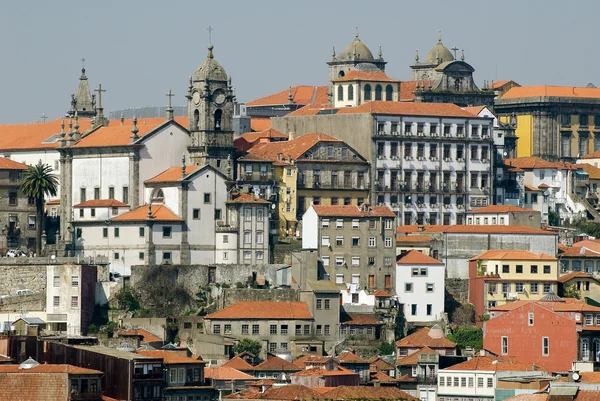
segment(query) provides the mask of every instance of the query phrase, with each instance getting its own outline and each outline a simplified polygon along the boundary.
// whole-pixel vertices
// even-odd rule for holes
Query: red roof
[[[114,199],[93,199],[74,205],[73,207],[83,208],[90,207],[128,207],[128,205],[124,203]]]
[[[82,375],[86,374],[95,375],[101,375],[103,372],[96,370],[65,364],[43,364],[27,369],[20,369],[18,365],[14,364],[8,365],[1,364],[0,367],[0,374],[5,373],[24,373],[28,374],[41,373],[64,373],[76,375]]]
[[[234,140],[236,141],[244,138],[247,142],[254,142],[258,140],[263,138],[267,138],[288,139],[288,135],[286,135],[274,129],[270,128],[265,130],[257,132],[248,132],[243,134]]]
[[[268,117],[262,118],[264,117],[251,117],[250,122],[250,126],[252,131],[263,131],[268,129],[271,128],[271,119]]]
[[[311,354],[307,354],[299,357],[292,362],[299,367],[303,369],[308,365],[315,364],[324,364],[328,362],[331,358],[330,356],[322,356]]]
[[[10,124],[0,125],[0,150],[48,149],[58,148],[58,143],[54,140],[47,143],[43,143],[48,140],[53,136],[60,134],[61,130],[60,126],[61,119],[41,123],[25,124]],[[90,127],[90,121],[85,119],[79,119],[80,129],[82,133]],[[68,131],[68,119],[65,120],[65,131]]]
[[[504,165],[507,167],[519,168],[523,170],[534,169],[547,169],[570,170],[576,170],[581,167],[575,164],[562,161],[552,162],[536,157],[530,156],[532,157],[523,157],[508,159],[504,159]]]
[[[238,357],[240,356],[235,356],[235,357],[226,362],[221,365],[223,367],[228,367],[242,371],[251,371],[255,368],[247,362],[242,358]]]
[[[317,214],[322,217],[396,217],[393,211],[387,206],[370,206],[366,209],[356,205],[312,205]]]
[[[385,383],[390,383],[398,381],[396,379],[391,377],[385,373],[383,372],[376,372],[371,374],[371,381],[377,381]]]
[[[585,163],[577,164],[579,166],[588,174],[589,179],[595,180],[599,180],[600,178],[600,168],[594,166],[590,164]]]
[[[477,106],[463,107],[463,109],[467,111],[476,116],[478,116],[481,111],[487,107],[484,105],[479,105],[481,106]]]
[[[600,254],[596,252],[588,247],[584,245],[578,245],[581,243],[575,243],[572,247],[568,247],[564,246],[559,249],[559,253],[561,256],[565,256],[585,258],[600,258]],[[584,254],[581,253],[582,249],[584,249]]]
[[[403,256],[397,260],[397,265],[443,265],[443,263],[433,258],[428,256],[417,250],[411,250]]]
[[[502,96],[501,99],[514,99],[532,97],[547,97],[580,98],[587,98],[596,99],[600,98],[600,88],[599,88],[564,86],[557,86],[542,85],[538,86],[529,86],[513,87]]]
[[[24,170],[28,169],[29,166],[27,164],[19,163],[7,158],[0,157],[0,169],[3,170]]]
[[[396,342],[397,347],[420,348],[425,347],[429,347],[433,349],[438,348],[455,348],[456,344],[443,336],[443,331],[441,337],[433,337],[429,335],[431,328],[425,327],[408,336],[401,339]]]
[[[341,324],[350,325],[382,325],[383,323],[379,318],[376,313],[342,313],[340,321]]]
[[[366,360],[360,357],[353,352],[351,351],[345,351],[338,355],[336,359],[340,362],[354,364],[352,363],[365,364],[369,364],[369,361]]]
[[[388,291],[382,290],[376,290],[372,292],[372,296],[373,295],[376,297],[391,297],[391,295]]]
[[[270,202],[258,197],[253,193],[244,193],[237,196],[233,199],[227,202],[228,203],[262,203],[269,204]]]
[[[429,242],[433,241],[432,240],[432,238],[428,236],[422,235],[404,235],[402,236],[397,236],[397,242],[406,243]]]
[[[119,336],[131,336],[133,335],[142,336],[142,341],[147,343],[152,342],[162,342],[162,339],[154,334],[144,329],[130,329],[126,330],[120,329],[115,333]]]
[[[296,319],[311,319],[313,318],[305,302],[286,302],[264,301],[253,302],[247,301],[238,302],[217,312],[205,316],[205,319]]]
[[[217,367],[208,367],[204,369],[205,377],[206,379],[221,380],[232,380],[257,379],[255,377],[235,369],[230,367],[219,366]]]
[[[324,394],[320,397],[327,400],[393,400],[397,401],[414,400],[418,399],[395,387],[387,386],[380,387],[362,386],[339,386]]]
[[[145,181],[145,183],[154,183],[175,182],[179,182],[182,178],[182,166],[175,166],[167,169],[156,176]],[[184,177],[185,177],[201,168],[201,166],[195,165],[187,165],[185,168]]]
[[[297,86],[284,90],[277,93],[245,103],[249,107],[261,106],[284,105],[289,104],[289,94],[292,93],[292,104],[299,105],[305,105],[313,103],[320,104],[327,104],[329,100],[327,95],[329,88],[328,86]]]
[[[204,365],[206,362],[201,360],[190,358],[179,354],[175,352],[163,350],[138,350],[137,353],[144,356],[163,359],[164,364],[168,365],[173,364],[200,364]]]
[[[316,367],[312,368],[304,369],[298,372],[292,374],[291,376],[314,376],[318,377],[337,376],[349,376],[357,375],[359,374],[352,371],[341,366],[337,366],[334,370],[328,370],[322,367]]]
[[[293,363],[281,358],[271,354],[268,354],[266,360],[259,364],[253,367],[255,371],[279,371],[277,372],[291,371],[295,372],[301,370],[301,368]]]
[[[596,279],[589,274],[584,272],[571,272],[559,277],[558,280],[561,283],[565,283],[573,279],[578,278],[584,278],[596,280]]]
[[[477,214],[482,213],[539,213],[539,212],[531,209],[523,208],[517,206],[507,205],[488,205],[490,206],[483,207],[470,211],[469,213]]]
[[[397,233],[431,232],[448,233],[475,233],[498,234],[519,234],[542,235],[556,235],[555,232],[523,226],[517,226],[491,225],[487,226],[483,225],[427,225],[423,226],[413,225],[406,225],[397,227]]]
[[[279,387],[271,387],[264,392],[260,396],[261,399],[278,400],[283,400],[287,401],[296,400],[312,400],[320,398],[319,393],[312,389],[302,385],[298,385],[290,384]]]
[[[162,221],[181,222],[183,221],[180,217],[176,215],[169,209],[165,206],[161,204],[154,204],[152,207],[152,218],[156,221]],[[112,221],[143,221],[147,220],[148,216],[148,205],[143,205],[133,210],[120,215],[110,219]]]
[[[424,346],[417,351],[407,356],[401,357],[397,360],[397,365],[404,366],[410,366],[418,364],[418,356],[421,354],[426,354],[428,355],[437,354],[437,351],[433,350],[427,346]]]
[[[344,77],[338,78],[331,81],[334,82],[359,81],[367,81],[388,82],[392,82],[396,83],[401,81],[390,77],[386,75],[385,71],[371,71],[351,70],[346,73]]]
[[[478,260],[533,260],[552,261],[556,261],[557,259],[549,255],[542,253],[534,253],[529,251],[523,250],[488,250],[470,259],[471,261]]]
[[[444,369],[446,371],[450,370],[453,371],[459,370],[476,371],[522,371],[520,372],[542,370],[544,369],[538,365],[533,365],[530,363],[522,363],[512,357],[502,357],[504,358],[495,357],[479,356]]]
[[[562,302],[552,301],[530,301],[522,300],[510,302],[491,308],[490,311],[510,311],[522,307],[530,302],[534,302],[537,305],[555,312],[593,312],[600,313],[600,307],[593,306],[574,298],[562,298]]]
[[[276,142],[260,143],[254,146],[248,151],[248,155],[241,158],[242,161],[247,159],[258,158],[262,160],[276,161],[281,159],[285,160],[289,159],[296,160],[309,150],[319,143],[324,142],[344,142],[338,139],[322,133],[310,133],[288,141],[280,141]]]

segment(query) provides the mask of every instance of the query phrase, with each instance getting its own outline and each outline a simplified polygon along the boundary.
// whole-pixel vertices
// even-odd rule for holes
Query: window
[[[170,238],[172,234],[172,227],[170,226],[163,226],[163,238]]]
[[[321,310],[322,308],[322,301],[321,299],[317,299],[316,302],[316,308],[317,310]]]
[[[245,222],[246,221],[251,221],[252,219],[252,212],[251,208],[247,207],[249,208],[244,208],[244,212],[243,213]]]
[[[418,373],[418,367],[415,365],[413,365],[411,371],[411,375],[412,377],[416,377]]]
[[[211,194],[209,193],[204,193],[203,198],[204,200],[204,204],[210,204],[211,202]]]
[[[468,380],[468,387],[472,388],[473,386],[474,388],[474,379],[473,377],[469,377]]]
[[[544,265],[543,269],[543,273],[546,274],[550,274],[551,272],[551,266],[547,265]]]
[[[249,331],[249,325],[247,324],[242,324],[241,327],[241,334],[244,335],[248,335]]]
[[[550,283],[544,283],[543,290],[544,293],[550,293],[552,290],[552,284]]]
[[[391,266],[392,264],[392,258],[390,256],[386,256],[385,258],[384,256],[384,265],[387,266]]]
[[[342,274],[336,274],[336,281],[335,279],[336,284],[343,284],[344,282],[344,275]]]
[[[330,257],[328,256],[322,256],[321,258],[323,263],[323,267],[324,266],[326,267],[330,265]]]
[[[382,100],[382,86],[378,84],[375,88],[375,100]]]
[[[492,377],[488,377],[487,380],[487,387],[489,388],[493,388],[493,379]]]
[[[370,256],[369,258],[368,256],[368,264],[370,265],[374,265],[375,263],[375,257]]]
[[[445,377],[441,376],[439,378],[439,386],[444,387],[445,385]]]
[[[412,304],[411,307],[411,314],[412,316],[416,316],[417,314],[417,306],[416,304]]]
[[[368,284],[369,288],[374,288],[375,286],[375,276],[373,275],[369,275],[368,278]]]
[[[391,248],[392,246],[392,238],[390,237],[386,237],[385,240],[385,244],[383,245],[387,248]]]
[[[342,256],[336,256],[336,266],[340,266],[344,265],[344,257]]]
[[[193,209],[193,219],[197,219],[196,220],[200,219],[200,209]]]
[[[502,273],[510,273],[510,266],[508,265],[503,265],[502,268]]]
[[[352,279],[351,284],[359,284],[360,280],[360,274],[352,274],[351,281]]]
[[[59,307],[60,305],[60,296],[54,296],[53,299],[53,306],[55,307]]]
[[[364,97],[363,95],[364,101],[371,101],[372,99],[372,95],[371,90],[372,92],[371,86],[368,84],[367,83],[364,87]]]
[[[328,236],[322,236],[321,245],[324,246],[330,246],[330,237]]]
[[[352,257],[352,265],[355,266],[359,266],[360,264],[360,257]]]
[[[78,296],[72,296],[71,299],[71,308],[77,308],[79,304],[78,301]]]
[[[542,337],[542,356],[549,356],[549,337]]]
[[[376,238],[374,237],[369,237],[368,242],[368,246],[371,247],[376,247]]]
[[[277,333],[277,325],[270,325],[270,335],[276,335]]]
[[[243,255],[244,260],[251,260],[251,251],[245,251],[244,250]]]
[[[228,252],[223,252],[223,260],[228,260]]]
[[[532,265],[531,264],[530,269],[531,274],[537,274],[538,272],[538,266],[536,265]]]
[[[501,349],[502,355],[508,355],[508,337],[503,336],[502,338],[501,336]]]
[[[257,324],[253,324],[252,327],[252,334],[254,335],[258,335],[260,332],[260,326]]]
[[[524,289],[524,284],[522,282],[519,282],[515,283],[515,291],[518,293],[522,293]]]
[[[534,324],[534,314],[533,312],[529,312],[528,315],[528,326],[533,326]]]
[[[106,228],[103,228],[103,238],[108,238],[108,228],[104,227]]]
[[[256,213],[257,221],[263,221],[264,217],[264,210],[261,208],[257,208]]]
[[[427,316],[431,316],[432,314],[432,304],[427,304],[426,307],[426,312]]]
[[[79,217],[84,217],[84,209],[82,208],[80,209],[79,210]]]
[[[86,200],[86,188],[84,187],[82,188],[80,188],[80,202],[85,202]]]
[[[288,325],[283,325],[283,323],[280,327],[280,334],[285,335],[289,334],[288,333]]]
[[[261,231],[257,231],[256,234],[256,243],[259,244],[263,244],[263,232]]]
[[[71,276],[71,286],[74,287],[78,287],[79,285],[79,277],[78,275],[75,275]]]
[[[221,325],[219,324],[213,324],[213,334],[220,334],[221,332]]]
[[[343,219],[337,219],[336,222],[336,228],[343,228]]]
[[[530,286],[530,292],[533,293],[538,293],[538,283],[531,283]]]
[[[405,292],[412,292],[413,290],[413,283],[405,283]]]
[[[352,237],[352,245],[353,247],[357,247],[360,246],[360,237]]]
[[[138,254],[139,260],[142,260],[143,261],[145,257],[145,253],[143,252],[139,252],[139,256]]]
[[[434,290],[434,284],[432,283],[427,283],[426,286],[426,292],[429,293],[433,292]]]
[[[343,101],[343,96],[344,98],[343,94],[344,90],[343,92],[343,87],[344,86],[340,85],[338,87],[338,99],[336,100],[341,101]]]
[[[91,208],[91,217],[95,217],[96,213],[95,212],[95,208]]]
[[[123,186],[122,189],[123,203],[128,204],[129,204],[129,190],[128,186]]]
[[[516,265],[516,273],[523,273],[523,266],[521,265]]]
[[[324,300],[325,311],[326,310],[330,310],[330,301],[331,300],[328,299]]]
[[[479,388],[483,388],[484,386],[484,378],[482,377],[478,377],[477,383],[477,387]]]
[[[462,377],[460,378],[461,382],[461,387],[466,387],[466,377]]]
[[[99,187],[95,187],[94,190],[94,199],[96,200],[100,199],[100,189]]]
[[[342,236],[336,236],[336,246],[340,247],[343,246],[344,242],[344,237]]]

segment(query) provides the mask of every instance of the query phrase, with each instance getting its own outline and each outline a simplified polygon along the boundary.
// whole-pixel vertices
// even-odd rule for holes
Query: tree
[[[550,226],[560,226],[560,217],[558,213],[553,211],[549,211],[548,219]]]
[[[383,355],[381,356],[390,355],[395,351],[394,344],[383,341],[378,348],[378,355]]]
[[[115,297],[118,303],[120,309],[126,310],[131,312],[137,310],[141,308],[138,294],[133,288],[129,286],[125,286],[120,290],[116,293]]]
[[[475,324],[475,310],[473,306],[469,304],[463,304],[454,311],[451,316],[450,319],[452,323],[458,326],[471,326]]]
[[[461,349],[468,347],[470,347],[477,351],[481,350],[483,346],[483,333],[481,329],[477,327],[463,327],[455,330],[453,334],[448,335],[448,339],[456,343],[457,347]]]
[[[40,161],[37,165],[32,165],[24,172],[21,184],[21,189],[25,195],[33,199],[36,207],[36,254],[41,257],[41,241],[43,220],[44,210],[45,196],[56,196],[59,184],[57,176],[51,173],[52,169],[49,165],[44,164]],[[66,225],[66,222],[61,223]]]
[[[246,351],[255,356],[259,355],[262,348],[262,344],[258,341],[247,338],[244,338],[234,345],[233,350],[234,354],[238,355],[239,354]]]
[[[402,308],[399,308],[396,314],[394,331],[395,339],[398,340],[404,337],[405,336],[406,326],[406,319]]]
[[[566,298],[570,298],[581,299],[581,292],[579,291],[574,283],[572,283],[564,288],[564,291],[563,296]]]

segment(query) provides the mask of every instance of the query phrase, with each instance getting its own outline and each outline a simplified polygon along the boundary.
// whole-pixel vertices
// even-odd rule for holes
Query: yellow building
[[[590,87],[544,86],[533,86],[513,87],[496,100],[494,110],[499,117],[501,122],[511,124],[515,129],[515,133],[518,138],[517,147],[517,157],[537,156],[549,160],[567,159],[571,160],[588,154],[600,149],[600,92],[600,88]]]
[[[546,254],[538,254],[522,250],[489,250],[469,260],[470,282],[470,301],[476,305],[476,310],[482,309],[486,312],[490,308],[504,304],[508,302],[519,300],[537,300],[551,293],[557,294],[558,266],[556,258]]]

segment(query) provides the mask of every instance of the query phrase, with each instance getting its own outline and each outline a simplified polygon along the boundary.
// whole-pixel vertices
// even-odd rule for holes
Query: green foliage
[[[388,343],[384,341],[379,346],[377,351],[378,355],[390,355],[395,351],[395,347],[392,343]]]
[[[249,338],[244,338],[235,344],[233,348],[233,352],[237,355],[245,351],[246,351],[256,356],[260,354],[262,347],[261,342],[253,340]]]
[[[224,283],[220,286],[224,289],[229,289],[230,287],[230,285],[226,283]]]
[[[394,332],[395,339],[398,340],[404,337],[405,336],[406,326],[406,319],[403,312],[402,308],[399,308],[396,314]]]
[[[548,219],[550,227],[551,226],[560,226],[560,217],[558,213],[553,211],[549,211]]]
[[[483,333],[481,329],[477,327],[463,327],[455,330],[454,333],[448,335],[447,338],[452,341],[456,343],[457,347],[461,349],[468,347],[472,347],[476,351],[482,350],[483,344]]]
[[[483,263],[484,262],[480,259],[478,260],[477,261],[477,276],[483,276],[484,274],[483,267],[482,269]]]
[[[581,293],[577,288],[574,282],[564,288],[563,296],[567,298],[570,298],[581,299]]]
[[[246,285],[244,283],[240,282],[236,282],[236,288],[240,289],[245,288],[246,288]]]
[[[45,196],[56,196],[58,190],[59,184],[57,176],[52,173],[52,169],[49,165],[44,164],[40,161],[37,165],[32,165],[24,172],[20,187],[23,193],[27,196],[34,199],[36,210],[36,255],[41,256],[41,241],[43,220],[44,208],[44,200]]]
[[[118,303],[120,309],[132,312],[141,309],[139,298],[139,294],[130,286],[126,286],[119,290],[115,296]]]
[[[600,238],[600,224],[590,221],[584,221],[586,222],[579,223],[578,226],[585,234],[592,236],[596,238]]]

